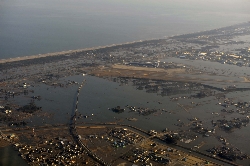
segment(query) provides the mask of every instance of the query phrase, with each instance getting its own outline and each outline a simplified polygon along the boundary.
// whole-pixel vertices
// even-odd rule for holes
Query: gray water
[[[221,102],[213,96],[199,99],[200,98],[181,98],[177,101],[171,101],[171,97],[189,96],[198,92],[196,91],[188,92],[181,94],[174,94],[170,96],[162,96],[156,93],[148,93],[144,90],[136,90],[136,86],[132,86],[131,79],[127,84],[119,82],[120,81],[115,82],[110,78],[106,79],[90,76],[74,75],[76,76],[65,77],[60,79],[60,82],[64,83],[68,80],[80,82],[85,79],[86,81],[80,92],[78,107],[78,113],[83,115],[82,118],[77,118],[77,124],[92,123],[112,123],[117,122],[123,124],[129,124],[138,127],[147,131],[151,129],[159,131],[166,128],[170,130],[188,130],[190,126],[188,127],[181,127],[176,126],[179,120],[186,124],[190,123],[189,119],[196,117],[201,120],[202,120],[204,128],[212,129],[211,120],[224,119],[224,118],[229,119],[240,117],[244,117],[247,115],[241,115],[237,113],[227,114],[221,112],[222,107],[216,103]],[[43,117],[38,113],[27,122],[29,126],[39,126],[49,124],[68,124],[70,121],[70,117],[73,109],[75,108],[74,101],[78,87],[77,84],[66,87],[54,87],[43,84],[38,84],[34,87],[29,87],[35,91],[24,98],[22,95],[15,97],[15,100],[21,105],[30,102],[31,98],[29,96],[35,96],[40,95],[42,99],[39,101],[35,101],[37,105],[42,107],[41,113],[48,113],[52,115],[51,117]],[[244,152],[249,152],[249,146],[245,146],[250,137],[249,126],[240,128],[231,133],[227,133],[217,128],[216,129],[216,135],[219,136],[221,135],[227,138],[231,144],[239,148]],[[249,91],[227,93],[225,97],[232,99],[236,102],[241,101],[249,102],[250,100]],[[153,109],[157,109],[157,112],[147,116],[140,115],[138,112],[130,112],[126,105]],[[215,138],[204,138],[200,135],[198,139],[192,144],[185,144],[185,146],[191,147],[204,139],[208,144],[201,150],[205,150],[214,146],[220,144]],[[185,105],[191,105],[190,102],[199,103],[199,106],[195,106],[188,111],[183,110],[178,104]],[[110,109],[119,106],[126,109],[123,113],[117,114]],[[129,121],[128,118],[136,118],[138,121]],[[215,67],[219,68],[221,64],[215,63]],[[230,64],[224,68],[231,68]],[[237,70],[240,73],[245,71]],[[214,112],[219,113],[219,115],[212,113]]]
[[[5,147],[1,147],[0,150],[0,165],[3,166],[28,166],[28,164],[18,155],[18,151],[15,151],[11,146],[7,146]]]
[[[34,1],[30,0],[0,0],[0,59],[44,53],[75,49],[120,43],[155,38],[211,29],[249,21],[250,15],[250,1],[244,0],[212,0],[208,1],[192,0],[113,0],[76,0],[72,1],[66,0],[38,0]],[[136,122],[124,121],[124,123],[136,125],[146,130],[151,129],[155,129],[160,130],[166,127],[174,129],[173,125],[179,118],[184,120],[188,118],[210,115],[208,119],[211,118],[210,109],[203,112],[196,110],[189,114],[184,114],[177,104],[170,104],[169,98],[134,90],[133,88],[125,85],[124,86],[94,77],[87,77],[87,83],[83,89],[80,97],[79,112],[90,117],[79,121],[92,122],[90,121],[107,122],[128,117],[135,117],[139,120]],[[29,124],[34,123],[36,119],[38,123],[68,123],[73,106],[73,99],[78,86],[73,86],[63,90],[53,89],[42,85],[35,90],[35,95],[41,95],[44,99],[36,104],[43,106],[45,112],[49,112],[55,115],[51,118],[35,118]],[[116,114],[107,109],[119,105],[123,107],[127,104],[137,106],[141,106],[166,110],[173,111],[173,114],[167,113],[159,114],[148,117],[144,117],[134,113],[128,113]],[[249,127],[234,133],[231,138],[233,139],[237,138],[244,133],[244,141],[247,142],[249,135]],[[8,152],[1,154],[7,154],[8,163],[15,165],[11,159],[16,156],[16,153]],[[248,147],[244,147],[244,143],[238,143],[239,147],[248,152]],[[71,78],[81,81],[83,78]],[[158,101],[164,103],[159,106]],[[200,109],[205,109],[206,105]]]
[[[239,23],[249,21],[250,15],[250,1],[242,0],[212,0],[208,1],[192,0],[153,0],[104,0],[76,0],[72,1],[66,0],[19,0],[21,1],[12,0],[6,1],[0,0],[0,59],[10,58],[22,56],[67,50],[99,46],[149,39],[180,34],[206,30]]]

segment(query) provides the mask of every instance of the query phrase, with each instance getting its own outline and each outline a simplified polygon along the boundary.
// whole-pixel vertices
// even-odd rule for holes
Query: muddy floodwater
[[[1,126],[3,130],[8,126],[8,131],[22,129],[33,129],[31,136],[35,136],[34,130],[40,127],[48,127],[61,125],[72,132],[66,134],[72,135],[74,139],[79,137],[78,133],[73,133],[74,126],[109,125],[126,126],[148,133],[155,134],[168,143],[177,143],[189,152],[200,152],[234,161],[238,164],[243,165],[249,164],[249,155],[250,147],[246,146],[250,137],[249,127],[250,117],[250,107],[249,84],[250,80],[249,67],[250,62],[249,55],[250,48],[246,47],[247,43],[242,41],[244,48],[240,49],[237,40],[222,44],[224,39],[220,34],[226,30],[229,37],[234,38],[238,35],[238,30],[233,27],[204,32],[211,37],[200,39],[200,33],[183,35],[167,39],[146,41],[124,45],[118,45],[88,50],[74,51],[52,54],[55,56],[34,56],[32,60],[24,58],[22,62],[17,59],[1,61],[2,74],[0,74],[1,84],[4,88],[0,89],[1,99]],[[231,53],[205,51],[203,43],[207,43],[206,49],[218,49],[222,51],[230,44],[235,51]],[[249,22],[241,25],[242,35],[249,34]],[[220,46],[212,47],[213,39],[219,37]],[[10,132],[5,138],[16,139]],[[198,47],[191,42],[200,43]],[[237,57],[238,53],[243,55]]]
[[[15,150],[14,149],[14,148],[10,146],[5,146],[7,147],[1,147],[0,150],[0,159],[1,157],[0,165],[5,166],[12,166],[16,165],[21,166],[28,166],[28,164],[19,156],[17,151]]]
[[[186,90],[169,93],[162,95],[159,90],[154,92],[145,89],[139,90],[137,85],[135,85],[135,81],[143,81],[138,79],[100,78],[92,76],[87,76],[78,75],[64,78],[60,81],[64,82],[69,80],[79,82],[86,80],[79,96],[77,123],[113,123],[130,124],[148,131],[152,129],[160,131],[166,128],[177,131],[190,129],[190,119],[195,118],[201,120],[204,128],[210,129],[214,128],[211,123],[212,120],[227,119],[246,117],[246,115],[242,115],[235,112],[230,114],[220,111],[224,108],[217,103],[224,102],[212,95],[203,98],[189,97],[195,95],[201,90],[197,87],[187,87]],[[43,107],[43,112],[47,112],[47,114],[33,117],[28,123],[29,126],[36,126],[50,124],[62,124],[69,123],[71,113],[74,106],[73,104],[78,86],[77,84],[66,87],[53,87],[42,84],[38,84],[40,85],[30,88],[34,90],[33,96],[40,95],[42,100],[36,100],[36,104]],[[202,148],[204,150],[220,144],[216,137],[221,136],[225,137],[232,145],[236,146],[244,152],[249,152],[250,150],[246,145],[250,137],[249,126],[245,126],[230,133],[216,127],[216,132],[213,136],[207,137],[194,133],[199,137],[193,142],[184,146],[193,147],[201,141],[207,142]],[[229,98],[235,102],[250,102],[249,91],[233,91],[225,94],[225,98]],[[138,108],[150,109],[156,111],[148,115],[142,115],[135,111],[131,111],[128,106],[132,106]],[[115,113],[111,109],[118,106],[126,110],[121,113]],[[24,98],[20,96],[19,102],[28,102],[30,98]],[[180,86],[180,83],[172,82],[165,83],[174,86]],[[221,93],[213,89],[217,95]],[[181,106],[188,108],[185,111]],[[190,86],[190,84],[185,84]]]

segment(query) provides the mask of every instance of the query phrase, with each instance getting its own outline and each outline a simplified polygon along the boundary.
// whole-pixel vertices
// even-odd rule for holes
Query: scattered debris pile
[[[118,113],[123,113],[125,109],[123,109],[119,106],[118,106],[114,108],[112,108],[112,110],[113,112]]]
[[[167,143],[172,144],[177,144],[177,141],[181,140],[180,139],[180,137],[178,133],[170,133],[165,135],[166,139],[165,139]]]
[[[211,153],[211,154],[219,156],[219,157],[227,160],[234,161],[237,159],[241,160],[245,159],[249,159],[249,156],[246,154],[245,154],[242,152],[237,148],[235,148],[227,146],[221,146],[217,147],[214,147],[210,149],[207,150],[207,152]]]
[[[19,108],[18,111],[21,111],[27,113],[33,113],[42,109],[42,107],[37,107],[35,103],[33,102],[35,101],[31,101],[30,103]]]
[[[220,119],[222,120],[213,121],[213,120],[211,121],[213,125],[213,126],[217,126],[225,131],[232,132],[233,130],[237,128],[239,129],[244,126],[245,128],[249,122],[249,116],[247,116],[243,118],[233,118],[232,120]]]
[[[140,107],[130,106],[127,105],[126,107],[132,112],[137,112],[141,115],[146,116],[151,114],[157,112],[157,109],[152,109]]]

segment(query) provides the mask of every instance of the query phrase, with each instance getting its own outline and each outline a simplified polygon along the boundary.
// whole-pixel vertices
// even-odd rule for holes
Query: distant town
[[[250,22],[239,24],[212,30],[188,34],[173,36],[162,39],[142,41],[78,50],[74,50],[0,60],[0,148],[10,147],[14,154],[29,165],[108,165],[131,166],[171,165],[175,166],[184,165],[250,165],[250,148],[248,144],[250,136],[249,130],[250,102]]]

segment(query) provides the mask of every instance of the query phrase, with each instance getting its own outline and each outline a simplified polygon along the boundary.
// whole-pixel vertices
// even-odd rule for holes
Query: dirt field
[[[198,71],[194,71],[184,68],[165,69],[161,68],[154,68],[140,67],[123,65],[119,65],[115,64],[117,65],[113,65],[110,67],[98,67],[91,71],[91,74],[100,77],[123,77],[136,78],[153,79],[157,80],[176,81],[194,82],[201,83],[205,83],[203,82],[210,83],[216,83],[214,82],[221,83],[226,83],[224,82],[233,83],[245,83],[250,81],[246,78],[240,78],[237,80],[230,80],[225,76],[221,76],[220,79],[211,77],[209,73],[205,73],[199,74],[199,72]],[[208,77],[205,76],[207,75]]]
[[[184,68],[170,69],[154,68],[140,67],[121,65],[114,65],[108,68],[106,67],[99,67],[94,70],[93,70],[91,74],[102,77],[103,76],[105,76],[120,77],[118,76],[127,77],[141,78],[156,79],[167,80],[171,80],[176,79],[174,80],[180,79],[181,81],[181,78],[178,78],[178,74],[184,74],[186,73],[186,69]]]

